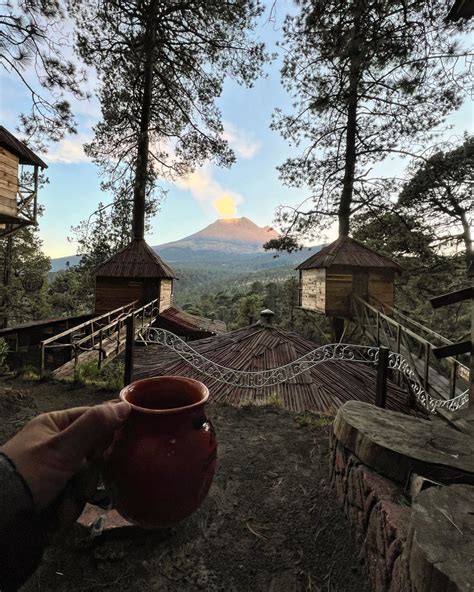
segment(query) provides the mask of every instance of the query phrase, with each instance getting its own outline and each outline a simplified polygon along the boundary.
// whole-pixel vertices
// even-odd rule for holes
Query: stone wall
[[[372,405],[356,401],[349,401],[339,409],[334,423],[331,444],[331,479],[337,498],[345,513],[353,536],[360,549],[359,558],[364,565],[373,592],[474,592],[474,433],[461,433],[439,421],[429,421],[378,408]]]
[[[341,505],[348,520],[352,535],[360,548],[359,559],[364,564],[372,589],[377,592],[408,592],[412,590],[405,551],[411,513],[411,508],[405,499],[402,490],[393,482],[381,476],[360,462],[358,458],[339,443],[333,434],[331,444],[331,479],[338,500]]]

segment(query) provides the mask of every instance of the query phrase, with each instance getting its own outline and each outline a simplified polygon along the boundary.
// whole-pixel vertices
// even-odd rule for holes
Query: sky
[[[287,112],[291,110],[291,98],[281,86],[279,73],[281,61],[280,55],[272,64],[266,66],[266,77],[258,80],[250,90],[231,81],[227,81],[218,103],[222,113],[226,137],[236,154],[236,163],[229,169],[206,165],[188,178],[161,184],[168,192],[158,214],[152,219],[152,230],[146,237],[149,244],[156,245],[180,239],[201,229],[221,217],[248,217],[260,226],[272,225],[277,205],[297,205],[308,196],[305,190],[285,187],[281,182],[276,169],[291,153],[291,149],[278,133],[269,129],[272,113],[277,106]],[[52,258],[73,255],[76,251],[76,246],[67,239],[72,236],[71,227],[90,216],[100,202],[111,203],[112,197],[100,191],[99,169],[84,155],[82,144],[92,139],[92,128],[101,115],[98,102],[94,98],[89,101],[71,101],[78,126],[78,132],[51,146],[47,154],[40,154],[48,165],[47,174],[49,182],[40,192],[39,201],[44,207],[44,214],[40,220],[40,231],[44,252]],[[4,71],[0,71],[0,123],[14,133],[19,113],[28,110],[28,91],[16,78]],[[281,23],[287,11],[292,10],[292,0],[280,0],[276,5],[277,9],[274,22],[269,22],[269,8],[256,28],[256,37],[265,42],[269,51],[281,51],[276,46],[277,40],[281,39]],[[465,103],[461,109],[450,116],[447,123],[453,126],[447,137],[459,135],[468,129],[472,130],[472,104]],[[396,159],[385,163],[382,168],[391,174],[401,172],[407,163]],[[334,229],[325,238],[335,238]],[[94,76],[89,83],[93,91]]]

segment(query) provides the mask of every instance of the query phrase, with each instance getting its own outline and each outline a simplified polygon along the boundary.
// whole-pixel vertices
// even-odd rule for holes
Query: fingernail
[[[120,420],[122,420],[126,419],[129,414],[131,409],[130,405],[126,402],[120,402],[120,403],[113,405],[113,410],[114,408],[115,413]]]

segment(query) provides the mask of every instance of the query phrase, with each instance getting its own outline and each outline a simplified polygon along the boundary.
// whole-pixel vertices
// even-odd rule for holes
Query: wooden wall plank
[[[0,181],[2,181],[18,186],[18,176],[10,171],[10,168],[6,169],[7,168],[3,169],[0,166]]]
[[[307,309],[325,314],[326,296],[326,288],[325,283],[326,273],[326,269],[310,269],[306,270],[302,270],[301,277],[301,307]]]
[[[16,192],[12,192],[12,191],[0,186],[0,206],[5,206],[14,208],[16,210],[17,206],[16,197]]]
[[[326,314],[331,315],[345,317],[350,316],[350,297],[353,292],[353,278],[352,273],[337,273],[328,268],[326,276]]]
[[[369,296],[372,297],[386,305],[393,306],[394,302],[394,273],[387,271],[369,271]],[[377,306],[376,300],[372,305]]]
[[[6,170],[10,174],[18,176],[19,159],[4,149],[0,148],[0,170]]]
[[[171,306],[172,302],[173,280],[169,279],[162,279],[160,283],[161,285],[160,289],[160,293],[159,312],[161,312]]]
[[[95,299],[95,314],[102,314],[136,300],[142,301],[144,292],[144,286],[142,281],[136,280],[129,278],[97,278],[96,282]]]

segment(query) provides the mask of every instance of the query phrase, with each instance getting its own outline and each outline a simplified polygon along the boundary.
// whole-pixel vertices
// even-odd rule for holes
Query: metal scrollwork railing
[[[400,353],[390,352],[388,365],[390,369],[400,372],[406,379],[409,384],[414,395],[419,403],[424,407],[431,412],[435,412],[437,408],[444,408],[450,411],[455,411],[461,408],[469,402],[469,391],[467,390],[450,399],[442,399],[436,398],[429,394],[420,383],[411,367],[405,358]]]
[[[329,344],[318,347],[299,358],[285,365],[275,368],[259,371],[242,371],[222,366],[199,353],[178,336],[166,330],[149,327],[140,332],[140,338],[147,343],[161,345],[173,351],[190,365],[205,376],[230,385],[242,388],[254,389],[272,386],[286,382],[322,363],[330,361],[346,361],[377,365],[379,357],[379,347],[349,344]],[[402,374],[408,382],[417,401],[430,412],[434,412],[438,408],[445,408],[451,411],[459,409],[468,402],[469,395],[468,390],[451,399],[447,400],[435,398],[425,391],[405,358],[400,354],[389,352],[389,368]]]

